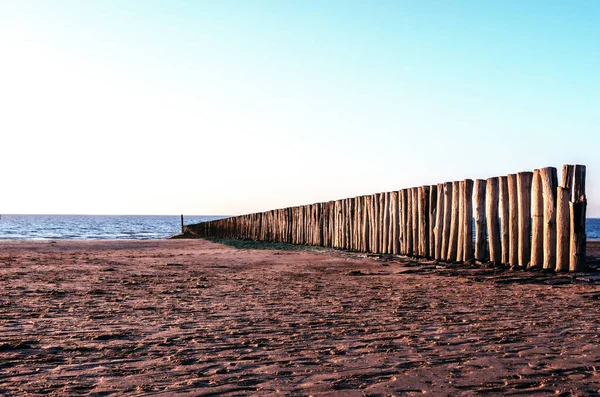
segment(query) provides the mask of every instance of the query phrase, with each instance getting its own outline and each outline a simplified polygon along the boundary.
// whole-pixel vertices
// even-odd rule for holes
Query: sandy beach
[[[484,267],[456,266],[361,255],[322,249],[296,251],[241,250],[203,240],[155,240],[151,241],[37,242],[0,242],[0,395],[14,396],[37,395],[273,395],[406,396],[417,395],[450,396],[490,394],[519,395],[597,395],[600,391],[600,286],[593,276],[500,270]],[[598,244],[590,244],[590,255],[599,256]]]

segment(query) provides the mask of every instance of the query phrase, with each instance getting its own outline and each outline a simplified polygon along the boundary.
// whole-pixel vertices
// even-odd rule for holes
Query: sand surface
[[[444,266],[368,257],[333,251],[238,250],[202,240],[166,240],[162,241],[0,243],[0,395],[299,395],[379,396],[396,395],[596,395],[600,389],[600,285],[588,276],[550,275],[540,272],[498,271],[494,269]]]

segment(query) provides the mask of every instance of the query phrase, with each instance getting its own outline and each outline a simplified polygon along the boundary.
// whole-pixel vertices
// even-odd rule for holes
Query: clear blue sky
[[[599,1],[170,1],[59,1],[0,0],[0,125],[1,213],[174,214],[238,214],[467,178],[483,178],[564,163],[587,164],[589,216],[600,216],[600,6]]]

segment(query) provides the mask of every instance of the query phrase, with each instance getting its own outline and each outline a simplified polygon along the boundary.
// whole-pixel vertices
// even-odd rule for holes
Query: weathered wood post
[[[452,206],[452,196],[453,198],[452,183],[447,181],[444,185],[444,215],[443,220],[442,241],[441,260],[448,260],[448,256],[450,243],[451,228]]]
[[[419,227],[420,239],[419,252],[420,256],[427,257],[429,256],[429,196],[430,192],[429,190],[429,186],[423,186],[419,188]]]
[[[509,174],[508,179],[509,212],[509,264],[514,267],[519,265],[518,252],[518,215],[519,211],[517,185],[517,174]]]
[[[543,268],[543,229],[544,225],[543,218],[543,192],[541,176],[539,169],[535,169],[533,173],[532,184],[532,222],[531,255],[529,268]]]
[[[381,213],[380,198],[380,194],[378,193],[374,195],[374,199],[373,203],[374,207],[373,220],[373,225],[374,253],[381,253],[381,243],[380,239],[381,233]]]
[[[369,208],[369,196],[362,196],[361,198],[363,211],[362,216],[363,216],[362,227],[362,244],[364,252],[370,252],[370,238],[369,240],[370,232],[370,222],[369,215],[370,217]]]
[[[405,203],[406,201],[406,215],[405,213],[406,221],[406,246],[404,254],[409,256],[413,255],[413,229],[412,218],[413,220],[412,211],[412,193],[411,189],[405,189],[404,192],[406,198]]]
[[[437,196],[436,217],[434,230],[435,240],[435,247],[434,258],[438,261],[445,259],[442,254],[443,250],[443,245],[442,243],[443,239],[444,217],[445,195],[444,184],[437,184],[437,190],[438,198]]]
[[[394,191],[390,193],[390,200],[391,238],[391,242],[390,251],[393,255],[397,255],[400,251],[399,224],[400,224],[399,217],[399,191]]]
[[[557,186],[556,230],[557,234],[556,239],[557,243],[556,250],[556,271],[559,272],[569,271],[570,263],[570,211],[569,206],[571,194],[570,189],[561,186]]]
[[[509,264],[510,251],[509,240],[510,221],[509,220],[510,208],[508,189],[508,176],[501,176],[499,179],[499,209],[501,221],[501,242],[502,260],[502,264]]]
[[[419,200],[418,193],[419,188],[411,188],[412,198],[412,210],[411,208],[412,216],[412,229],[413,239],[412,254],[418,256],[419,254],[420,239],[419,228],[419,219],[418,204]]]
[[[390,198],[389,192],[382,193],[383,208],[382,213],[382,227],[383,231],[382,236],[382,253],[386,254],[390,253],[389,247],[390,237],[390,203],[389,196]]]
[[[450,235],[448,247],[447,257],[447,261],[456,261],[457,259],[458,236],[459,224],[459,206],[460,196],[459,192],[460,188],[460,183],[455,180],[452,184],[452,192],[451,196],[452,200],[452,204],[450,230]]]
[[[586,168],[584,165],[575,165],[573,175],[573,184],[572,201],[570,204],[570,233],[571,237],[570,246],[570,271],[582,271],[585,267],[586,245],[586,211],[587,203],[585,186]]]
[[[473,190],[474,182],[470,179],[466,179],[463,183],[463,203],[464,207],[463,212],[463,262],[469,262],[473,260]]]
[[[520,266],[527,267],[530,261],[531,255],[531,243],[530,239],[531,231],[531,192],[533,173],[531,172],[519,172],[517,176],[518,215],[518,261]]]
[[[429,188],[429,214],[428,228],[429,242],[428,253],[430,258],[435,258],[435,254],[436,240],[434,231],[436,226],[437,200],[438,202],[438,189],[437,185],[431,185]]]
[[[486,236],[485,201],[486,195],[486,181],[481,179],[476,179],[474,187],[474,207],[475,229],[475,259],[478,261],[484,261],[486,258],[486,247],[487,243]]]
[[[544,222],[543,259],[543,268],[555,270],[556,261],[556,199],[557,177],[557,171],[555,167],[547,167],[540,170],[543,192],[544,214],[543,218]]]
[[[463,251],[464,247],[464,205],[464,195],[465,187],[464,189],[465,182],[460,180],[459,185],[459,190],[458,194],[459,202],[459,210],[457,222],[458,226],[457,256],[457,261],[461,263],[464,259],[464,255]]]
[[[496,177],[487,179],[486,194],[486,212],[489,248],[491,262],[497,265],[501,264],[502,260],[502,256],[500,236],[499,213],[498,209],[499,195],[499,178]]]

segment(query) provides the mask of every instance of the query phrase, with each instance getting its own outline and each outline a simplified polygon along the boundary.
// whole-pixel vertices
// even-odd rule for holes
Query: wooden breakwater
[[[413,256],[451,262],[486,262],[515,267],[551,269],[558,271],[577,271],[585,269],[585,219],[587,202],[585,192],[586,169],[584,165],[564,165],[559,185],[557,168],[549,167],[492,178],[449,182],[301,206],[273,210],[185,226],[186,232],[205,237],[248,239],[320,246],[370,253]]]

